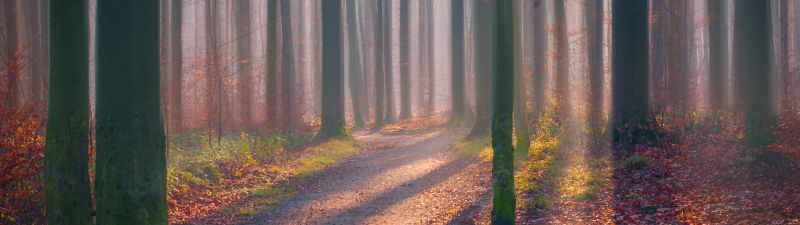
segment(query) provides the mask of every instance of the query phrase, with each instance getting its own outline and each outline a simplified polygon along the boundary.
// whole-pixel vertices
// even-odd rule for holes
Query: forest
[[[597,224],[800,224],[800,1],[794,0],[0,0],[0,224]]]

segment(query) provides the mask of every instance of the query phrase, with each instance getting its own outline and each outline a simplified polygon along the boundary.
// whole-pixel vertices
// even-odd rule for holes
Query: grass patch
[[[640,156],[636,155],[638,156],[631,156],[625,159],[623,163],[624,167],[628,169],[636,170],[645,168],[650,165],[650,160],[644,156]]]
[[[489,135],[484,137],[471,139],[469,140],[464,139],[459,141],[454,144],[454,149],[456,149],[459,153],[472,158],[479,159],[485,162],[491,162],[493,155],[491,144],[491,138]]]

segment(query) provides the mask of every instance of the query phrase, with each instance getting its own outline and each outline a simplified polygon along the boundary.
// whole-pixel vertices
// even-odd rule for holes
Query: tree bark
[[[533,119],[535,124],[539,124],[539,120],[543,115],[546,102],[545,96],[546,67],[546,52],[548,48],[547,31],[546,23],[548,10],[544,0],[534,0],[534,6],[533,24],[532,22],[534,44],[533,51],[534,55],[533,70],[533,110]]]
[[[384,35],[385,43],[384,49],[385,51],[384,62],[386,70],[385,77],[386,99],[386,113],[384,121],[390,123],[397,121],[395,98],[394,100],[394,88],[393,67],[394,69],[392,51],[393,47],[392,40],[393,29],[392,24],[393,23],[392,18],[392,1],[387,1],[385,5]]]
[[[385,108],[384,101],[386,97],[385,88],[385,83],[384,79],[387,68],[384,62],[384,26],[385,14],[384,1],[380,0],[375,2],[375,27],[374,31],[375,39],[375,80],[374,84],[375,92],[375,122],[374,124],[375,128],[381,128],[384,124],[384,110]]]
[[[55,82],[50,87],[50,102],[48,111],[47,134],[44,159],[45,207],[48,224],[92,224],[92,208],[88,170],[89,128],[90,107],[89,102],[89,40],[88,9],[86,0],[78,1],[55,0],[51,2],[58,10],[50,11],[50,19],[53,26],[50,33],[50,47],[52,55],[50,79]]]
[[[727,108],[728,76],[728,45],[726,5],[726,1],[712,0],[708,0],[707,3],[708,16],[710,17],[709,28],[709,80],[710,89],[709,98],[713,112]]]
[[[495,100],[492,124],[492,146],[494,151],[492,163],[493,200],[492,209],[492,224],[515,224],[515,217],[516,201],[514,189],[514,158],[512,141],[514,93],[514,52],[513,44],[514,40],[513,33],[515,22],[512,15],[515,1],[511,0],[496,1],[496,21],[496,32],[497,36],[493,43],[497,60],[494,77],[494,96]]]
[[[495,46],[496,36],[494,31],[496,23],[495,13],[497,12],[497,1],[475,0],[476,14],[475,13],[476,29],[474,30],[475,42],[475,50],[476,64],[475,62],[476,76],[475,86],[476,94],[476,120],[470,133],[467,137],[471,139],[481,137],[489,134],[491,130],[492,108],[493,104],[492,100],[493,88],[492,82],[497,61],[495,57]]]
[[[171,111],[171,119],[173,123],[172,130],[179,131],[183,129],[182,106],[182,83],[183,79],[182,72],[182,8],[182,0],[170,0],[171,4],[170,8],[171,12],[170,14],[169,57],[170,80],[171,86],[168,90],[170,90],[171,102],[169,105],[173,107]]]
[[[602,118],[603,96],[603,16],[603,0],[588,0],[585,9],[585,24],[587,28],[587,32],[586,36],[587,42],[587,60],[589,68],[589,105],[590,103],[589,119],[592,126],[599,126]]]
[[[553,12],[555,19],[554,29],[555,51],[554,50],[556,65],[556,97],[557,109],[562,122],[572,121],[570,119],[572,113],[570,109],[571,105],[570,99],[569,64],[569,38],[567,35],[567,25],[564,1],[553,1]]]
[[[769,1],[758,1],[736,0],[735,4],[734,41],[734,70],[739,81],[737,83],[742,94],[744,103],[745,123],[745,132],[744,143],[751,147],[760,147],[765,146],[771,142],[772,136],[768,130],[776,121],[777,113],[776,107],[771,96],[773,73],[769,62],[775,57],[770,54],[770,50],[773,46],[771,36],[771,13]]]
[[[346,0],[347,8],[347,24],[349,52],[348,66],[351,100],[353,115],[354,115],[353,119],[356,127],[360,127],[365,124],[361,106],[366,102],[362,102],[364,93],[363,80],[362,78],[363,74],[361,60],[361,52],[359,51],[358,30],[358,22],[356,18],[356,11],[358,10],[355,0]]]
[[[277,47],[278,31],[277,26],[278,0],[267,0],[267,49],[265,57],[267,61],[265,65],[266,67],[266,83],[265,81],[267,112],[267,126],[273,129],[278,125],[278,85],[277,66],[278,51]]]
[[[406,119],[411,118],[411,91],[410,64],[409,51],[410,53],[410,30],[409,15],[410,13],[409,0],[400,0],[400,44],[399,48],[400,58],[400,78],[401,106],[400,119]]]
[[[251,39],[251,27],[250,4],[249,0],[236,0],[234,4],[236,40],[237,63],[239,66],[239,77],[238,81],[239,87],[238,94],[243,126],[244,130],[251,130],[252,118],[251,120],[252,102],[252,71],[253,73],[251,49],[252,48]]]
[[[451,49],[452,53],[451,60],[451,91],[452,105],[450,123],[454,125],[463,125],[466,119],[468,107],[466,103],[465,83],[464,52],[465,45],[464,20],[464,7],[465,1],[461,0],[451,0]]]
[[[281,87],[283,92],[282,95],[281,109],[283,109],[282,116],[283,120],[281,126],[281,131],[293,131],[297,123],[298,118],[300,117],[298,104],[300,99],[297,99],[296,82],[292,33],[291,0],[281,0],[280,10],[282,33],[282,72]]]
[[[125,0],[99,0],[97,4],[97,94],[96,115],[97,119],[96,192],[97,214],[96,220],[98,224],[168,224],[166,185],[166,164],[165,137],[160,107],[159,50],[159,1]]]
[[[345,125],[344,112],[344,82],[342,70],[341,27],[341,1],[328,0],[322,2],[323,38],[323,97],[322,101],[323,107],[323,111],[320,129],[315,139],[320,140],[331,138],[339,138],[348,137],[349,133]]]
[[[527,157],[528,149],[530,145],[530,135],[528,129],[526,94],[526,83],[524,60],[525,53],[524,49],[526,37],[522,23],[515,23],[513,33],[514,41],[513,46],[516,51],[514,51],[514,110],[514,129],[516,132],[516,150],[520,156]],[[516,1],[514,12],[514,21],[523,21],[525,10],[525,5],[524,1]]]
[[[15,65],[19,58],[17,53],[18,49],[18,33],[17,24],[18,18],[17,5],[17,1],[9,0],[11,1],[4,1],[3,6],[3,11],[6,16],[5,21],[5,33],[6,37],[5,50],[5,59],[7,64]],[[6,86],[8,93],[4,103],[6,108],[16,108],[19,104],[19,92],[18,88],[20,66],[12,66],[7,68],[7,77]]]

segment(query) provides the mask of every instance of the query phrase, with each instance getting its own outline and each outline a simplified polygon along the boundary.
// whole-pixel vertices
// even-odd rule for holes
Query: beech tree
[[[411,90],[410,63],[409,53],[410,51],[410,32],[409,15],[410,13],[409,0],[400,0],[400,22],[399,26],[400,30],[400,44],[399,48],[400,58],[400,82],[401,102],[401,106],[399,118],[402,119],[407,119],[411,117]]]
[[[493,85],[492,85],[494,73],[497,62],[497,58],[494,51],[494,44],[496,37],[494,30],[496,23],[494,13],[496,13],[497,1],[493,1],[475,0],[476,14],[475,12],[476,29],[474,30],[476,63],[475,67],[476,75],[475,87],[476,93],[476,120],[474,125],[467,138],[476,138],[488,135],[491,130],[492,106]]]
[[[492,172],[493,195],[492,214],[492,224],[515,224],[516,199],[514,189],[514,158],[512,141],[514,93],[514,39],[513,32],[516,23],[513,18],[513,8],[515,4],[514,0],[496,1],[496,38],[493,42],[497,62],[494,74],[494,110],[492,118],[492,145],[493,149]]]
[[[88,151],[89,147],[89,119],[90,115],[89,94],[89,42],[88,5],[86,0],[55,0],[50,3],[58,10],[50,10],[50,22],[53,26],[50,32],[50,51],[52,55],[50,63],[50,89],[47,128],[44,163],[45,199],[45,208],[49,224],[92,224],[92,201],[90,195]]]
[[[386,96],[385,89],[385,75],[388,69],[384,63],[384,51],[385,46],[384,35],[384,19],[385,9],[383,5],[385,1],[381,0],[375,1],[375,22],[374,20],[375,27],[374,31],[375,49],[375,75],[374,83],[375,95],[375,120],[374,124],[375,128],[381,128],[384,124],[384,109],[386,108],[384,104]]]
[[[464,34],[464,0],[451,0],[451,49],[452,53],[451,58],[451,88],[452,106],[450,118],[450,124],[460,125],[463,124],[468,114],[468,110],[470,110],[466,103],[464,56],[465,41]]]
[[[96,191],[97,215],[96,220],[98,224],[167,224],[166,167],[165,137],[160,105],[159,54],[159,0],[97,0],[97,35],[96,150]]]
[[[320,140],[330,138],[348,137],[349,133],[345,125],[344,112],[344,81],[342,72],[342,68],[341,25],[341,2],[337,0],[328,0],[322,2],[322,18],[323,22],[322,26],[323,61],[323,83],[322,116],[321,127],[315,139]]]

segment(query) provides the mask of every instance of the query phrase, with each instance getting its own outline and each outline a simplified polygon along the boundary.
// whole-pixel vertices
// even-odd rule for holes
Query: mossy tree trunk
[[[492,146],[494,151],[492,165],[493,202],[492,211],[492,224],[515,224],[515,217],[516,201],[514,189],[514,157],[512,141],[514,93],[514,41],[513,30],[515,29],[513,15],[514,0],[502,0],[496,2],[496,30],[497,38],[494,42],[497,64],[494,77],[494,96],[495,100],[492,124]]]
[[[451,89],[452,105],[450,123],[456,125],[462,125],[465,121],[468,114],[467,110],[469,110],[466,103],[465,82],[464,54],[465,44],[464,17],[464,7],[465,1],[461,0],[451,0],[451,49],[452,53],[451,58]]]
[[[98,0],[97,5],[97,100],[96,108],[97,126],[96,184],[97,224],[167,224],[166,167],[165,137],[160,106],[159,53],[159,5],[157,0]]]
[[[384,111],[385,107],[384,102],[386,94],[385,91],[385,74],[388,69],[383,62],[384,58],[384,32],[383,34],[384,26],[384,0],[379,0],[375,2],[375,26],[374,31],[375,49],[375,79],[374,83],[375,93],[375,120],[374,124],[375,128],[381,128],[384,124]]]
[[[483,0],[474,0],[475,12],[476,29],[474,30],[475,44],[475,53],[476,61],[475,65],[476,75],[475,87],[476,93],[476,121],[467,137],[469,139],[482,137],[489,134],[491,130],[492,110],[493,103],[492,99],[493,91],[493,77],[497,61],[494,50],[494,43],[496,39],[496,35],[494,31],[496,23],[495,15],[497,4],[496,0],[487,1]]]
[[[92,206],[88,171],[89,127],[89,49],[88,8],[86,0],[54,0],[50,3],[58,10],[50,11],[50,23],[54,25],[50,31],[50,50],[51,54],[50,69],[50,79],[53,83],[50,88],[47,129],[44,163],[45,199],[45,209],[49,224],[92,224]]]
[[[341,5],[339,0],[328,0],[322,2],[322,14],[323,28],[322,32],[323,58],[323,85],[322,114],[321,127],[315,139],[320,140],[334,138],[348,137],[349,133],[345,125],[344,110],[344,81],[342,71],[342,63],[341,20]]]
[[[759,1],[737,0],[734,4],[735,8],[734,29],[734,70],[736,74],[740,91],[744,101],[745,125],[745,134],[744,141],[747,146],[754,147],[763,147],[771,142],[772,136],[768,129],[775,124],[777,115],[776,105],[771,93],[774,76],[770,64],[774,58],[770,52],[772,46],[770,1]]]
[[[613,17],[612,22],[612,103],[612,128],[615,144],[642,144],[654,140],[654,135],[650,123],[649,87],[648,54],[648,1],[626,1],[614,0],[612,4]]]

